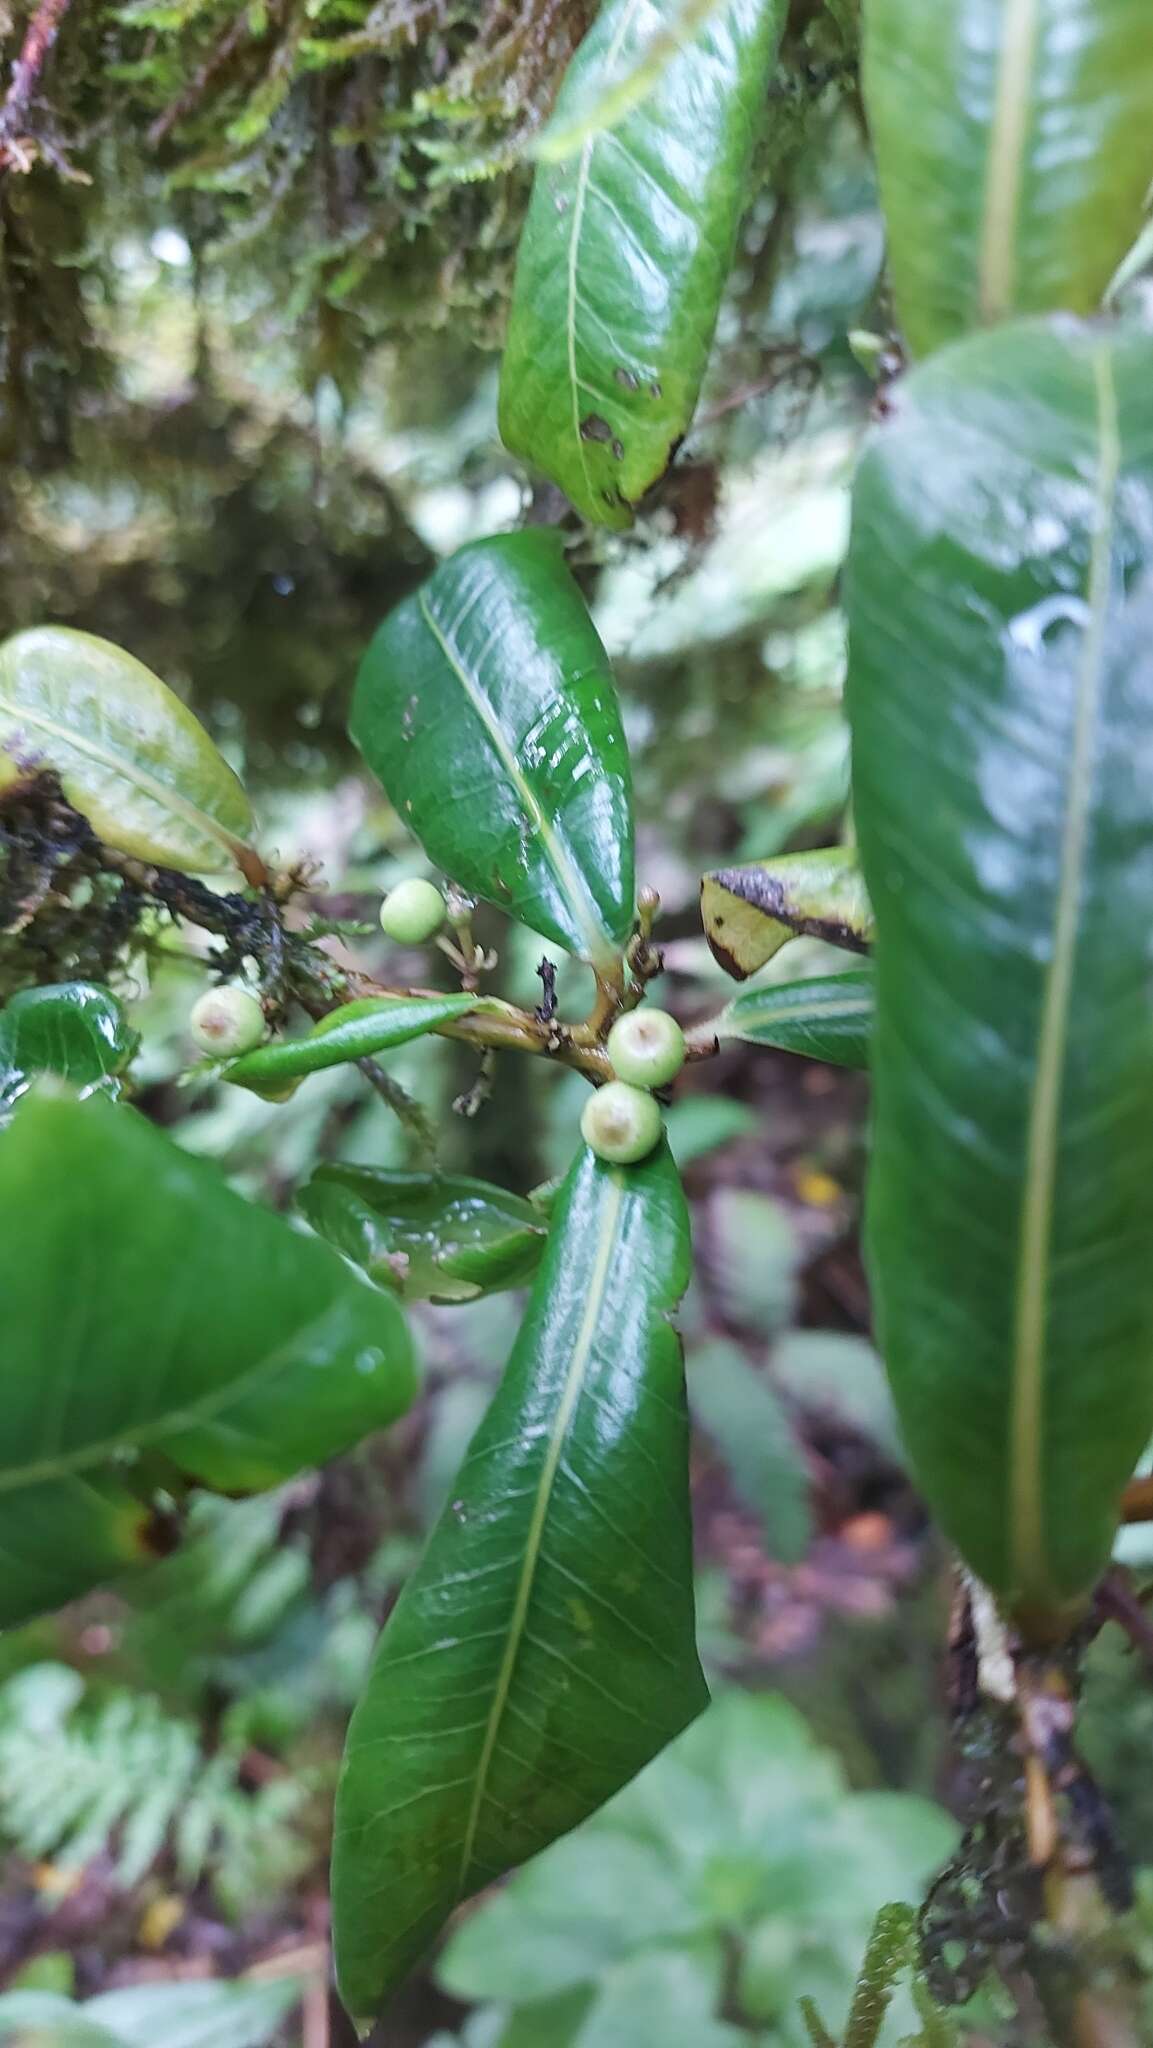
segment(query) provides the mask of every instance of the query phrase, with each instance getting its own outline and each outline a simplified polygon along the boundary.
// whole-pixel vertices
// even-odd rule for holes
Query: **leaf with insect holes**
[[[368,1685],[353,1716],[337,1799],[333,1870],[335,1952],[341,1993],[354,2016],[372,2014],[431,1942],[453,1907],[593,1813],[701,1709],[707,1699],[695,1648],[684,1382],[679,1339],[669,1319],[689,1277],[688,1219],[677,1170],[664,1146],[638,1167],[610,1167],[582,1148],[557,1201],[544,1257],[520,1333],[491,1407],[471,1445],[444,1512],[384,1631]]]
[[[902,384],[894,415],[875,434],[857,480],[848,591],[855,818],[877,929],[868,1245],[880,1339],[913,1463],[932,1507],[972,1569],[1027,1632],[1052,1637],[1078,1616],[1110,1554],[1121,1492],[1153,1430],[1153,924],[1153,409],[1148,336],[1060,319],[998,328],[941,351]]]
[[[786,11],[781,0],[723,0],[692,20],[684,0],[607,0],[568,68],[551,125],[553,138],[584,139],[539,166],[519,248],[500,389],[500,430],[506,446],[544,469],[588,520],[622,530],[632,523],[635,505],[664,472],[692,418],[748,189],[748,173]],[[624,85],[618,119],[602,131],[592,110],[608,105]],[[631,101],[629,83],[658,49],[662,54]]]
[[[356,686],[350,728],[359,750],[435,863],[468,891],[506,909],[524,924],[600,967],[611,968],[630,933],[634,917],[633,830],[629,761],[610,664],[553,531],[531,529],[470,544],[457,552],[386,618],[364,658]]]
[[[832,847],[817,851],[783,855],[739,867],[720,869],[705,875],[701,886],[701,915],[707,941],[720,966],[732,977],[743,981],[762,967],[796,935],[811,936],[854,952],[867,952],[873,935],[872,912],[854,848]]]
[[[36,627],[17,634],[0,645],[0,788],[42,768],[57,774],[67,799],[110,847],[137,858],[194,873],[219,871],[235,864],[254,883],[266,879],[263,864],[248,843],[253,817],[242,785],[192,713],[148,668],[112,643],[66,627]]]
[[[1149,114],[1153,104],[1153,45],[1148,0],[909,0],[870,0],[863,12],[863,86],[889,234],[889,255],[899,316],[914,353],[922,355],[981,326],[1030,312],[1092,312],[1140,225],[1153,167]]]
[[[404,1411],[415,1388],[412,1348],[399,1309],[328,1248],[233,1194],[210,1167],[183,1153],[130,1108],[32,1093],[0,1136],[0,1298],[4,1304],[5,1425],[0,1450],[0,1551],[5,1563],[0,1619],[5,1626],[71,1598],[151,1557],[149,1501],[177,1476],[228,1493],[263,1489],[350,1446]]]

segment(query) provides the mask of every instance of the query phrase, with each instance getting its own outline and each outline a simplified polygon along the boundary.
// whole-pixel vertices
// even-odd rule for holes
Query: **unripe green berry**
[[[397,884],[385,897],[380,908],[380,923],[385,934],[399,944],[413,946],[425,944],[437,935],[444,923],[446,912],[445,900],[434,884],[422,878],[412,878]]]
[[[609,1032],[607,1049],[615,1074],[622,1080],[638,1087],[659,1088],[672,1081],[683,1065],[685,1058],[685,1040],[681,1027],[670,1014],[660,1009],[645,1007],[620,1017]]]
[[[189,1020],[189,1029],[193,1042],[203,1051],[221,1058],[232,1058],[253,1050],[261,1044],[266,1034],[265,1018],[259,1001],[248,989],[232,984],[223,984],[204,993],[193,1006]]]
[[[581,1134],[597,1157],[619,1164],[634,1164],[650,1154],[661,1137],[662,1118],[659,1106],[649,1092],[616,1079],[600,1088],[586,1103],[581,1119]]]

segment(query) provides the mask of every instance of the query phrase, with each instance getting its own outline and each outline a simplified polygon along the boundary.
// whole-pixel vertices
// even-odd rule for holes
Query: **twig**
[[[26,123],[37,82],[71,0],[40,0],[26,32],[20,52],[14,64],[9,89],[0,110],[0,173],[13,166],[19,169],[29,168],[29,152],[24,146]]]

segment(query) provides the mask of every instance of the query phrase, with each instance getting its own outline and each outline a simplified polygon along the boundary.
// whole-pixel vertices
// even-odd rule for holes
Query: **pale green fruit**
[[[681,1027],[670,1014],[660,1009],[641,1008],[617,1019],[608,1036],[607,1049],[615,1074],[621,1080],[643,1088],[659,1088],[672,1081],[683,1066],[685,1058],[685,1040]]]
[[[614,1080],[599,1089],[586,1103],[581,1119],[581,1134],[597,1157],[618,1164],[633,1164],[645,1158],[658,1143],[662,1130],[661,1110],[650,1093],[620,1080]]]
[[[425,944],[439,932],[445,920],[446,906],[441,892],[429,881],[419,878],[411,878],[396,885],[384,898],[380,911],[380,923],[385,934],[399,944],[413,946]]]
[[[224,984],[204,993],[193,1006],[189,1020],[190,1036],[199,1049],[220,1058],[232,1058],[253,1050],[262,1043],[266,1034],[266,1023],[260,1002],[248,989],[236,985]]]

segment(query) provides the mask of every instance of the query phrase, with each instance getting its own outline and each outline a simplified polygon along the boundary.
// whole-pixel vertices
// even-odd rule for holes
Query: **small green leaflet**
[[[115,1078],[133,1057],[139,1037],[129,1026],[123,1007],[112,991],[97,985],[74,981],[31,988],[18,992],[0,1012],[0,1123],[25,1093],[36,1073],[51,1072],[69,1081],[82,1092],[99,1087],[115,1087]]]
[[[359,999],[334,1010],[301,1039],[274,1041],[240,1057],[222,1069],[222,1078],[260,1091],[276,1090],[315,1072],[391,1050],[473,1011],[501,1006],[471,994],[422,997],[379,997]]]
[[[243,787],[192,713],[149,669],[112,643],[66,627],[40,627],[25,630],[0,645],[0,788],[42,768],[58,775],[66,797],[109,846],[140,859],[192,872],[215,872],[236,864],[253,884],[266,880],[265,866],[248,842],[253,820]]]
[[[860,1069],[867,1068],[873,1015],[873,976],[870,966],[856,971],[749,989],[734,998],[710,1026],[717,1037],[777,1048],[833,1064]]]
[[[296,1200],[313,1229],[366,1270],[374,1280],[405,1298],[463,1302],[491,1292],[527,1284],[540,1261],[549,1224],[544,1211],[500,1188],[468,1176],[394,1171],[338,1164],[320,1166]]]
[[[353,1716],[337,1799],[333,1876],[335,1950],[341,1995],[355,2017],[373,2014],[430,1943],[454,1906],[576,1825],[627,1781],[706,1704],[694,1637],[685,1393],[679,1340],[669,1317],[689,1278],[688,1220],[677,1171],[664,1145],[637,1168],[612,1168],[582,1149],[557,1200],[544,1259],[499,1391],[466,1456],[445,1510],[384,1631],[368,1686]]]
[[[631,932],[634,914],[633,839],[630,769],[611,668],[582,598],[563,560],[561,537],[553,531],[530,529],[470,544],[456,553],[386,618],[363,659],[349,727],[361,753],[428,854],[453,880],[595,965],[610,970]]]
[[[750,160],[764,109],[785,10],[780,0],[727,0],[709,8],[684,0],[607,0],[568,68],[550,129],[559,160],[540,164],[520,245],[501,381],[500,426],[505,445],[546,471],[588,520],[622,530],[631,525],[636,504],[665,471],[692,418],[744,205]]]

